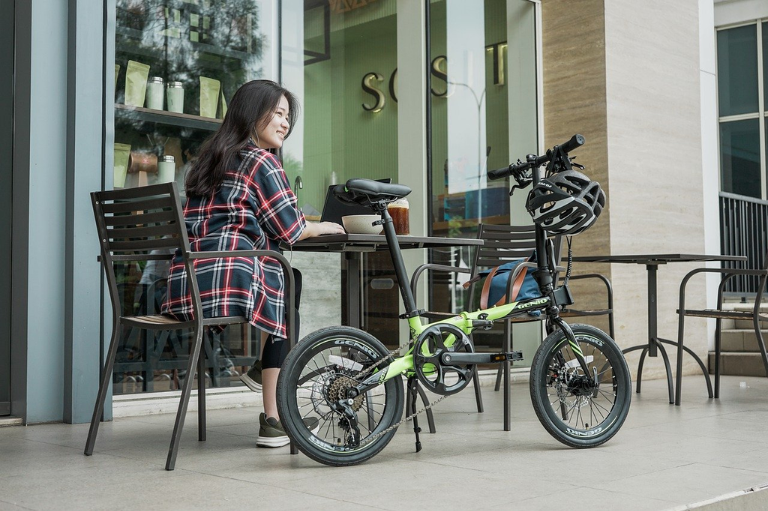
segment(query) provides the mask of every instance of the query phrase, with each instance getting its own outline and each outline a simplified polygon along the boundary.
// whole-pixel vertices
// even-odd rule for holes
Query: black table
[[[579,256],[572,257],[574,262],[634,264],[641,264],[646,266],[648,287],[648,343],[624,349],[622,353],[626,353],[637,350],[642,350],[638,367],[636,392],[640,394],[642,372],[645,356],[656,357],[660,349],[665,365],[669,394],[669,403],[674,405],[674,395],[671,369],[666,351],[663,346],[663,342],[677,347],[678,343],[658,337],[657,326],[658,314],[657,305],[657,270],[659,265],[675,262],[693,262],[722,261],[740,262],[747,261],[745,256],[733,256],[690,254],[642,254],[640,255],[601,255]],[[713,395],[707,369],[699,357],[687,346],[683,346],[684,351],[688,352],[699,364],[706,378],[710,397]]]
[[[362,254],[366,252],[388,251],[388,244],[384,235],[341,234],[343,235],[325,235],[302,240],[292,246],[293,251],[335,252],[344,254],[347,270],[346,296],[348,316],[344,322],[349,326],[359,328],[362,323],[361,296],[362,289],[361,282]],[[397,236],[397,240],[401,249],[436,248],[444,248],[468,246],[481,246],[485,243],[481,239],[407,236]]]

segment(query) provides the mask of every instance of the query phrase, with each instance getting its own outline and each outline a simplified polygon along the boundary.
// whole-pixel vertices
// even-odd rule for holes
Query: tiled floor
[[[316,510],[399,509],[650,510],[679,509],[746,489],[768,485],[768,378],[724,377],[722,398],[716,402],[706,399],[702,376],[686,377],[682,408],[667,404],[665,381],[644,381],[642,395],[633,394],[632,410],[621,432],[603,447],[579,451],[562,446],[548,435],[533,414],[526,384],[513,385],[513,420],[511,432],[502,431],[501,395],[484,386],[486,413],[476,414],[471,388],[442,402],[436,408],[437,435],[422,434],[423,451],[415,454],[412,430],[404,425],[382,454],[362,466],[341,469],[321,466],[303,455],[290,456],[287,447],[273,450],[255,448],[257,407],[210,411],[208,442],[197,442],[194,416],[189,416],[175,472],[163,471],[174,416],[162,415],[126,418],[102,425],[93,457],[82,456],[88,426],[57,424],[0,428],[0,509],[255,509]],[[768,491],[759,494],[768,508]]]

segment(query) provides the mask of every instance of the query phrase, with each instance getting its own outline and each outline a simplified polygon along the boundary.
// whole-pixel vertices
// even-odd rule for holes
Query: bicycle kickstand
[[[408,387],[410,390],[410,401],[407,405],[409,408],[410,413],[413,417],[413,428],[415,436],[415,445],[417,453],[421,451],[422,447],[419,436],[421,429],[418,425],[418,418],[416,412],[416,403],[418,395],[418,381],[415,376],[408,377]]]

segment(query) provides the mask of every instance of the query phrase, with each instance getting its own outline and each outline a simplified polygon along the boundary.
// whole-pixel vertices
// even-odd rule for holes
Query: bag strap
[[[516,301],[522,287],[529,268],[524,266],[513,283],[511,292],[510,301],[512,302]]]
[[[500,267],[496,266],[490,271],[484,282],[480,297],[480,309],[486,309],[490,307],[488,303],[490,290],[492,280]],[[529,268],[527,267],[523,267],[514,280],[511,288],[509,302],[516,301],[522,287]],[[492,306],[499,306],[508,303],[506,293]]]
[[[480,298],[480,309],[487,309],[488,307],[489,291],[490,293],[491,282],[493,278],[496,274],[500,266],[495,266],[489,273],[485,279],[481,293]],[[505,297],[502,297],[502,303]]]

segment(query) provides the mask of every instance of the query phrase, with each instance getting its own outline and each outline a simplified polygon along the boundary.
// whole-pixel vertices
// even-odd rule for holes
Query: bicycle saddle
[[[334,193],[341,201],[349,203],[370,206],[374,203],[389,202],[405,197],[411,193],[411,189],[405,185],[384,183],[372,180],[360,178],[354,178],[347,181],[345,185],[337,185],[334,189]]]

